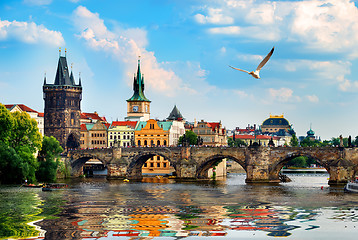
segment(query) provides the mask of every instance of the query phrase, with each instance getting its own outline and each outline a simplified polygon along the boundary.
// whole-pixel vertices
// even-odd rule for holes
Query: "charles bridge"
[[[246,183],[255,183],[280,182],[279,173],[283,166],[290,160],[299,156],[308,156],[313,158],[329,172],[329,185],[345,183],[353,178],[358,170],[358,148],[328,147],[313,148],[307,147],[274,147],[252,146],[244,148],[238,147],[145,147],[115,148],[72,150],[67,152],[67,160],[72,168],[72,175],[75,177],[82,174],[82,166],[90,159],[99,159],[108,169],[107,178],[112,179],[142,179],[141,166],[150,158],[157,155],[164,157],[174,167],[177,178],[182,179],[203,179],[207,178],[207,170],[225,158],[232,160],[241,165],[246,170]]]

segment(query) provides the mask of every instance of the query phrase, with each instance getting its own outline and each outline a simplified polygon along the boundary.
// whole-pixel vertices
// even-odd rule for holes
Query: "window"
[[[154,162],[150,163],[150,167],[154,167],[154,163],[152,163]]]
[[[144,167],[147,167],[147,163],[144,163]]]
[[[160,167],[160,163],[157,163],[157,167]]]
[[[138,146],[141,146],[141,142],[142,141],[138,140]]]
[[[163,167],[166,168],[167,167],[167,163],[163,163]]]
[[[144,145],[147,146],[148,144],[147,145],[147,140],[144,140]]]
[[[157,141],[157,146],[161,145],[160,144],[160,140]]]
[[[154,146],[154,142],[155,141],[151,140],[151,146]]]
[[[163,145],[166,146],[167,145],[167,141],[165,139]]]

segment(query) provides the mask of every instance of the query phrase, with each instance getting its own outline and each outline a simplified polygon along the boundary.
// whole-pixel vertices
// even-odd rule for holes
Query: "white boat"
[[[344,189],[345,191],[349,192],[358,193],[358,181],[357,179],[354,181],[350,182],[349,181],[346,185]]]

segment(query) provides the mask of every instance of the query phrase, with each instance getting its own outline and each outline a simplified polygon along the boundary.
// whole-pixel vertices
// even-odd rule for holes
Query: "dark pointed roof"
[[[134,92],[132,97],[126,101],[129,101],[127,102],[134,101],[139,101],[150,102],[150,100],[145,97],[144,92],[144,78],[141,73],[140,66],[140,60],[138,60],[138,63],[137,76],[134,76],[133,88]]]
[[[171,120],[182,120],[184,119],[182,115],[176,106],[177,105],[175,105],[168,118],[166,119]]]
[[[72,73],[70,78],[66,57],[60,56],[55,80],[54,85],[62,85],[75,86],[75,82],[74,81]]]

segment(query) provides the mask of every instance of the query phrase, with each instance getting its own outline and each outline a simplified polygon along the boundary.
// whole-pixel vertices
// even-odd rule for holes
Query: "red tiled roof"
[[[10,110],[17,105],[18,106],[20,107],[22,111],[29,112],[33,112],[38,113],[38,112],[30,108],[23,104],[6,104],[5,107]]]
[[[87,113],[81,112],[81,119],[91,119],[95,120],[106,121],[105,117],[101,117],[96,113]]]
[[[107,123],[104,123],[104,124],[107,130],[108,128],[109,130],[109,128],[111,124]]]
[[[137,123],[137,121],[113,121],[111,125],[112,126],[127,126],[132,128],[136,128],[135,127]]]
[[[39,112],[38,115],[38,117],[44,117],[44,113]]]
[[[81,129],[82,130],[86,131],[87,129],[86,124],[82,124],[80,125]]]
[[[256,139],[260,140],[264,140],[273,138],[273,140],[278,140],[281,138],[276,136],[260,135],[256,135]],[[235,135],[235,139],[255,139],[255,136],[253,135]]]

